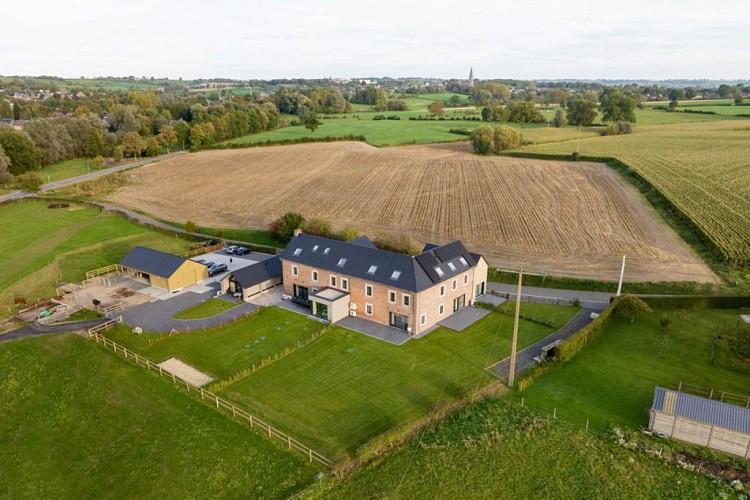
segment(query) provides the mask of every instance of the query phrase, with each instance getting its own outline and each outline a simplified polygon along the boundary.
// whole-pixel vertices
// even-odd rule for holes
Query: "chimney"
[[[302,230],[298,228],[294,230],[293,234],[295,237],[301,234],[302,232]]]

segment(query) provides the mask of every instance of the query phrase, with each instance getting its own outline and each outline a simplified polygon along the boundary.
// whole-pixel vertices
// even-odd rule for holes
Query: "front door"
[[[390,312],[390,317],[389,322],[390,326],[404,330],[408,330],[408,315],[403,315],[397,314],[393,312]]]
[[[454,299],[453,304],[453,312],[457,311],[465,306],[465,295],[462,294],[462,295]]]

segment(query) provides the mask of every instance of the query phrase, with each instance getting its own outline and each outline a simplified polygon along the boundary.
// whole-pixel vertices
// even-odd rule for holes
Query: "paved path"
[[[10,331],[0,335],[0,342],[2,342],[38,336],[64,332],[78,332],[85,331],[91,328],[107,321],[107,318],[97,318],[99,319],[62,323],[47,325],[43,325],[35,323]]]
[[[131,326],[141,328],[145,331],[160,332],[169,332],[173,329],[182,332],[199,330],[216,327],[223,323],[234,321],[256,310],[260,306],[250,303],[243,302],[230,309],[212,317],[192,320],[180,320],[172,318],[175,314],[216,296],[216,289],[212,287],[212,290],[204,293],[186,292],[163,299],[159,299],[135,306],[122,312],[123,322]],[[215,282],[214,287],[219,285]]]
[[[582,307],[599,308],[604,309],[609,303],[611,298],[614,294],[603,292],[555,289],[522,286],[522,301],[557,303],[555,302],[569,303],[576,298],[580,300]],[[516,294],[517,285],[491,282],[487,282],[487,286],[488,290],[499,293],[504,296],[506,295],[510,298],[514,298]]]
[[[566,339],[593,321],[591,317],[592,312],[600,312],[602,309],[597,309],[583,308],[563,327],[550,335],[532,345],[525,348],[517,353],[516,364],[516,376],[535,364],[534,357],[540,356],[542,347],[557,340]],[[507,381],[510,369],[510,356],[493,365],[487,369],[491,373],[502,380]]]
[[[103,176],[113,173],[138,167],[151,163],[163,160],[187,153],[184,151],[180,151],[155,157],[146,158],[138,161],[112,167],[70,178],[45,184],[41,187],[40,191],[44,192]],[[6,195],[0,196],[0,203],[32,196],[32,193],[21,191],[15,191]]]

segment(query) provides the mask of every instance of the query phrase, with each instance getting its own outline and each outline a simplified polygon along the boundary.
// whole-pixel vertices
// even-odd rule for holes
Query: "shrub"
[[[361,233],[355,228],[349,227],[344,229],[340,232],[338,236],[340,240],[345,241],[350,241],[359,237]]]
[[[294,212],[288,212],[276,220],[269,224],[269,231],[274,239],[282,243],[288,243],[293,236],[296,229],[304,229],[306,221],[301,214]]]
[[[617,313],[622,316],[629,317],[631,325],[634,322],[636,317],[641,314],[651,312],[652,310],[650,306],[640,298],[631,294],[625,294],[619,298],[616,305]]]
[[[195,222],[191,220],[187,220],[184,225],[184,230],[189,233],[193,233],[197,230],[197,226]]]
[[[34,193],[38,192],[41,188],[44,183],[43,179],[37,174],[32,172],[26,172],[16,177],[16,183],[17,187],[23,191]]]
[[[523,141],[523,136],[516,130],[507,126],[481,126],[471,131],[470,138],[475,153],[480,155],[497,154],[505,150],[515,148],[521,145]]]
[[[414,255],[419,254],[422,248],[419,244],[406,235],[401,234],[397,235],[383,232],[378,234],[373,243],[379,248],[385,250],[403,254]]]
[[[330,237],[332,233],[331,224],[327,220],[320,218],[314,218],[306,222],[304,226],[305,232],[309,234],[324,237]]]

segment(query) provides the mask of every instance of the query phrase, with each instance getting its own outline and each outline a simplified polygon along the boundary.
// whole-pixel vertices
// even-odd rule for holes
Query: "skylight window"
[[[376,265],[371,265],[369,269],[368,270],[368,274],[375,274],[376,270],[377,272],[378,266]]]
[[[444,276],[444,272],[443,271],[439,266],[435,266],[434,269],[440,278]]]
[[[401,271],[399,270],[394,270],[391,276],[391,279],[394,280],[398,280],[401,274]]]
[[[299,256],[301,254],[302,250],[301,248],[296,248],[294,251],[294,255],[297,256]]]
[[[466,260],[462,255],[459,259],[460,263],[465,267],[467,267],[469,266],[467,261]]]
[[[448,262],[447,264],[451,271],[456,271],[456,266],[452,263],[454,262]]]
[[[312,247],[312,252],[317,252],[317,251],[319,247],[319,245],[314,245],[313,249]]]
[[[344,267],[347,261],[347,258],[340,258],[337,264],[338,267]]]
[[[329,253],[330,249],[330,247],[326,247],[323,253],[326,255]]]

